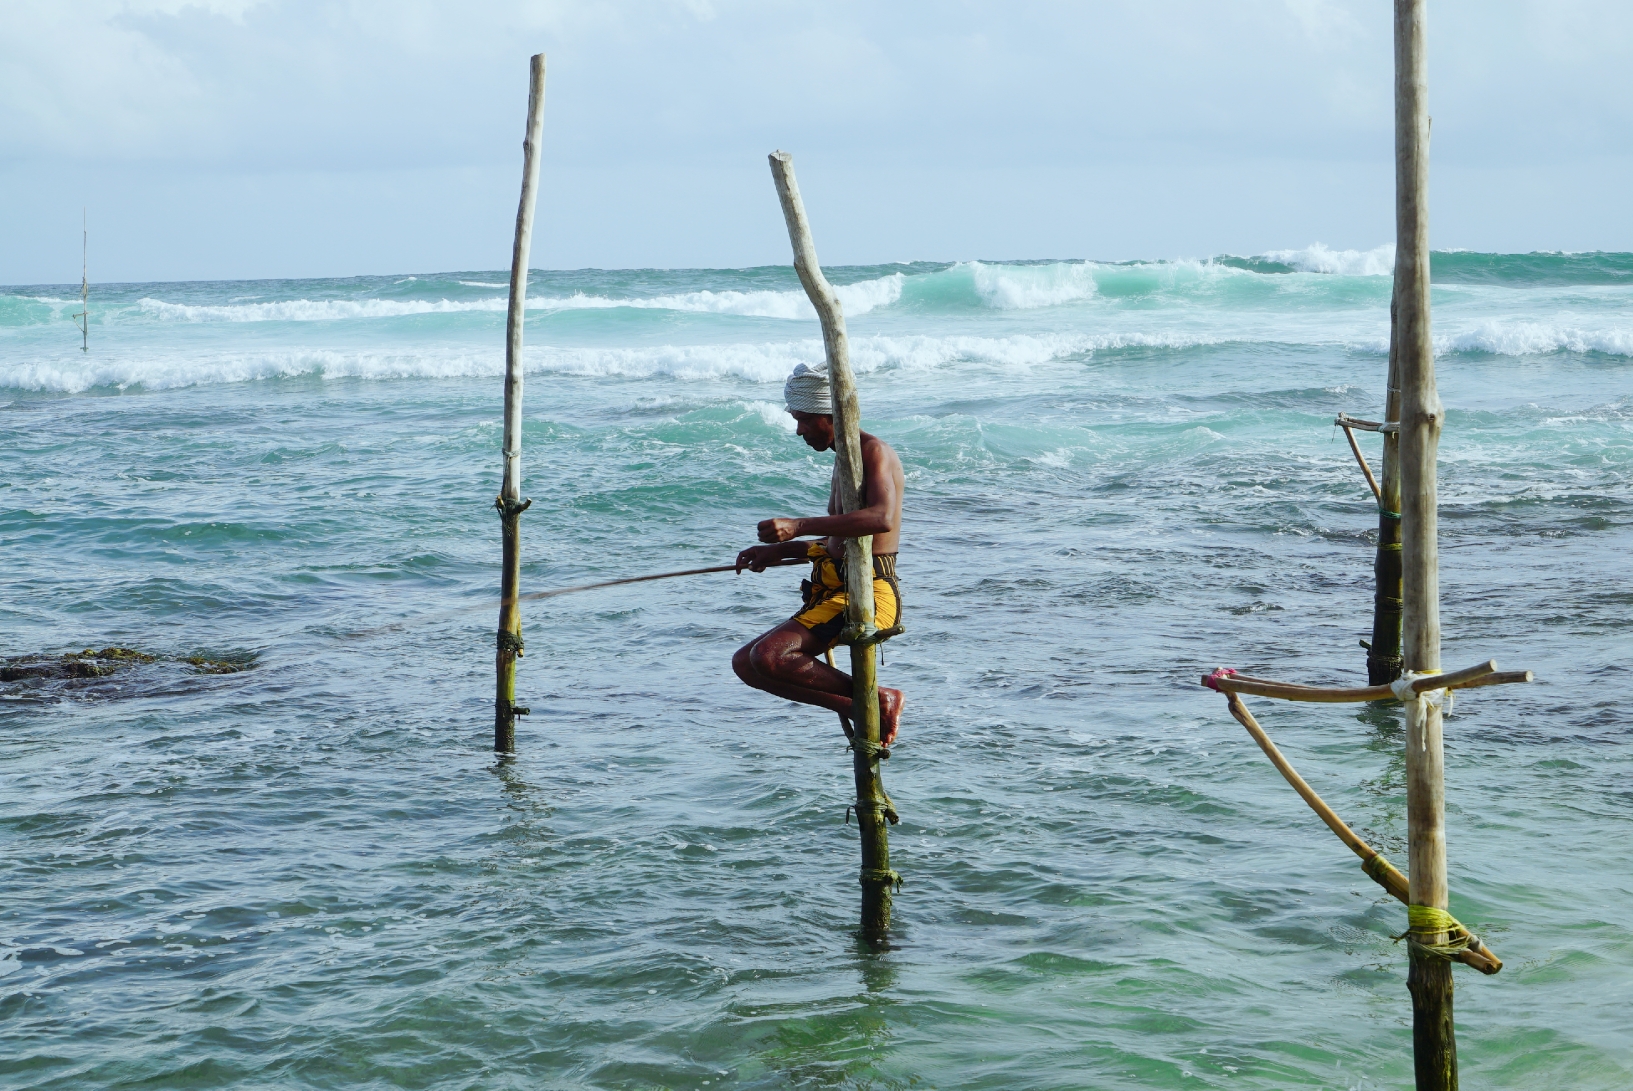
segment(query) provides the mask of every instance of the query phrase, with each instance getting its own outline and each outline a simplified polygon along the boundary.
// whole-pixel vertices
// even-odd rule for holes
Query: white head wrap
[[[790,412],[802,412],[832,415],[832,393],[826,366],[814,367],[800,362],[785,383],[785,402]]]

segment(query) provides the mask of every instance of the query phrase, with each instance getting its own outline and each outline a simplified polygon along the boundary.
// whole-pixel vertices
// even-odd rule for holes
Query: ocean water
[[[1197,676],[1219,665],[1316,684],[1363,679],[1375,508],[1332,416],[1381,412],[1392,253],[1308,249],[1200,261],[911,264],[829,270],[846,305],[867,427],[894,444],[906,464],[905,635],[887,646],[881,677],[909,694],[900,744],[884,773],[903,820],[892,832],[893,863],[905,876],[888,948],[861,943],[848,757],[833,717],[743,688],[727,666],[733,648],[794,611],[799,571],[696,577],[529,603],[516,756],[490,751],[505,274],[486,272],[325,280],[95,286],[88,353],[81,353],[68,286],[0,288],[0,656],[126,646],[160,657],[101,677],[0,682],[0,1088],[1385,1088],[1411,1085],[1404,913],[1300,802]],[[1633,254],[1435,254],[1435,333],[1446,424],[1440,463],[1445,664],[1533,668],[1538,682],[1465,694],[1445,731],[1452,907],[1508,964],[1495,979],[1457,969],[1457,1019],[1465,1087],[1608,1089],[1633,1087],[1633,774],[1629,612],[1633,597]],[[821,354],[817,326],[789,268],[535,272],[527,322],[523,591],[730,561],[762,517],[819,511],[829,471],[780,410],[781,377]],[[1372,842],[1404,862],[1402,735],[1398,708],[1250,704],[1304,776]],[[207,674],[189,656],[246,668]]]

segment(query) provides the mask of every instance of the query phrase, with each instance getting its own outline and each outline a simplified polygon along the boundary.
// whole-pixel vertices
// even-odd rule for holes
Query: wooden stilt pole
[[[1403,654],[1406,670],[1432,673],[1440,670],[1437,527],[1437,452],[1443,412],[1436,387],[1430,325],[1430,253],[1428,233],[1428,175],[1429,129],[1425,64],[1425,0],[1394,0],[1397,203],[1397,253],[1395,275],[1395,370],[1400,386],[1399,475],[1402,546]],[[1441,706],[1425,698],[1406,702],[1406,774],[1411,906],[1448,909]],[[1408,985],[1413,1001],[1414,1065],[1417,1091],[1455,1091],[1458,1085],[1451,963],[1423,949],[1425,944],[1446,943],[1447,933],[1412,932]]]
[[[1373,630],[1367,657],[1369,685],[1386,685],[1398,678],[1401,671],[1401,500],[1399,430],[1382,430],[1383,448],[1381,480],[1374,488],[1379,509],[1378,539],[1374,562],[1375,585]],[[1398,301],[1401,283],[1397,274],[1391,305],[1391,337],[1385,406],[1385,422],[1400,421],[1399,338]]]
[[[515,661],[523,652],[519,607],[520,545],[519,516],[531,503],[521,499],[521,455],[523,376],[522,345],[528,269],[539,170],[546,69],[544,53],[531,57],[527,126],[524,142],[524,172],[514,240],[507,326],[502,488],[495,503],[502,521],[502,573],[496,656],[495,751],[503,753],[513,751],[515,718],[529,711],[515,705]]]
[[[843,639],[851,642],[853,766],[861,844],[861,931],[870,938],[881,938],[888,929],[892,907],[891,886],[901,880],[890,868],[886,798],[880,773],[880,719],[877,692],[871,536],[846,540],[844,562],[847,598],[847,627]],[[844,319],[838,297],[820,269],[789,153],[778,151],[768,157],[791,240],[796,271],[821,321],[833,398],[837,471],[842,511],[850,512],[862,507],[863,474],[859,422],[859,400],[849,359]]]

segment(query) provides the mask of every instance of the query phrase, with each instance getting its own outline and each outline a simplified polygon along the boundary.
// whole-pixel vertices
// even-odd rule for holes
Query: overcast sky
[[[778,147],[793,152],[825,264],[934,259],[1197,257],[1311,245],[1366,249],[1392,240],[1391,4],[1382,0],[303,0],[0,0],[0,283],[78,282],[81,206],[89,208],[93,281],[318,276],[505,268],[519,184],[529,53],[550,55],[536,267],[737,266],[789,261],[765,154]],[[1633,250],[1633,4],[1626,0],[1430,0],[1430,98],[1434,124],[1431,223],[1436,248]]]

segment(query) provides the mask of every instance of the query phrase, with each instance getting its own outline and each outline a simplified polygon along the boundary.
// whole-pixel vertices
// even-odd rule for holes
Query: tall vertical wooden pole
[[[871,536],[846,539],[844,557],[847,604],[846,639],[851,640],[851,670],[853,682],[853,767],[861,845],[861,929],[866,936],[881,937],[888,929],[892,907],[891,884],[899,879],[890,868],[886,803],[880,772],[880,720],[877,691]],[[790,155],[779,150],[768,157],[792,245],[796,271],[820,318],[832,390],[838,482],[842,512],[850,512],[862,507],[863,489],[859,400],[849,358],[844,318],[838,297],[820,269]]]
[[[1443,413],[1436,386],[1430,327],[1430,254],[1428,234],[1428,179],[1429,123],[1425,67],[1425,0],[1394,0],[1397,202],[1396,318],[1397,371],[1401,388],[1399,453],[1402,526],[1403,653],[1406,670],[1421,673],[1440,670],[1436,463]],[[1441,708],[1427,700],[1406,701],[1406,769],[1411,905],[1448,909]],[[1418,1091],[1454,1091],[1458,1087],[1451,962],[1424,951],[1421,944],[1447,942],[1446,933],[1413,934],[1408,982],[1413,1001],[1414,1066]]]
[[[502,521],[502,578],[496,654],[495,751],[513,751],[515,716],[526,713],[515,705],[515,661],[523,652],[518,596],[520,572],[519,517],[531,502],[521,500],[521,453],[523,386],[523,327],[535,199],[539,172],[546,69],[544,53],[531,57],[527,125],[524,141],[524,170],[513,249],[507,325],[502,487],[496,502]]]

